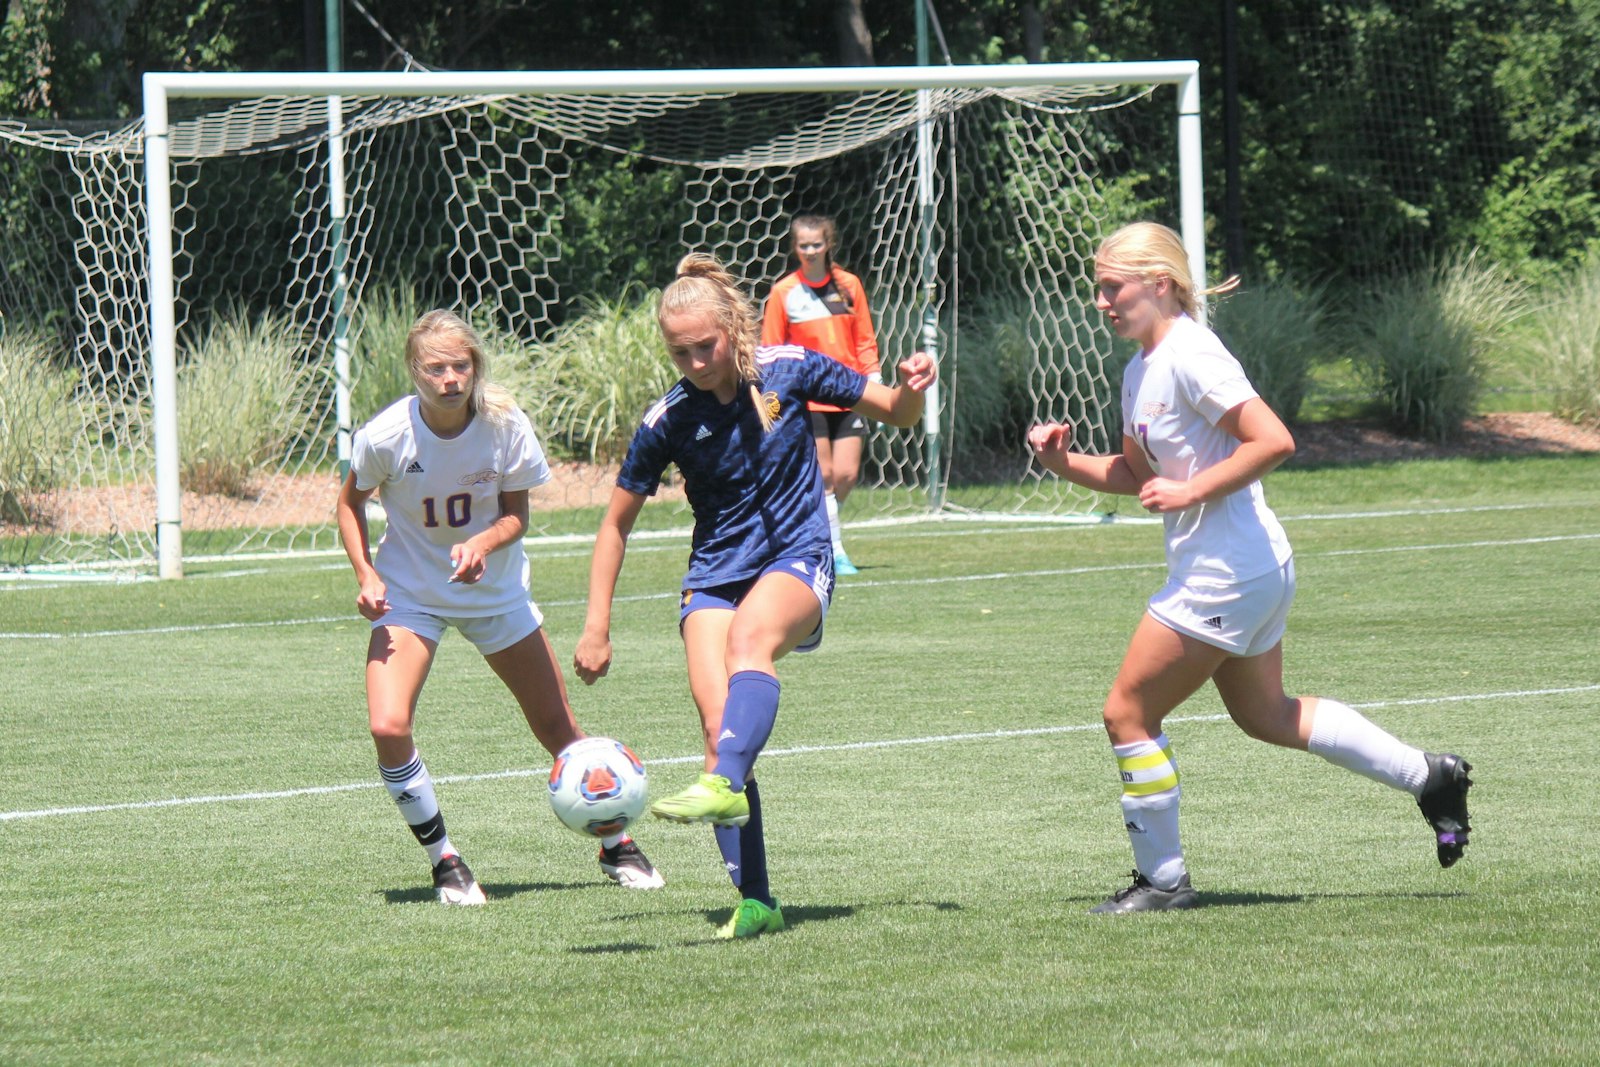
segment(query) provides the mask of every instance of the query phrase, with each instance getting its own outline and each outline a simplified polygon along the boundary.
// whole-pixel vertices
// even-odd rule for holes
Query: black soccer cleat
[[[1469,841],[1470,828],[1466,798],[1472,782],[1468,775],[1472,766],[1458,755],[1425,753],[1429,776],[1417,801],[1422,813],[1435,831],[1438,861],[1442,867],[1448,868],[1460,859]]]
[[[610,849],[602,848],[599,853],[599,865],[603,873],[614,882],[628,889],[653,889],[664,887],[664,879],[634,842],[629,837]]]
[[[469,906],[480,906],[486,902],[486,897],[466,863],[455,854],[444,857],[433,869],[433,882],[440,903],[448,905]]]
[[[1189,909],[1199,906],[1198,894],[1192,887],[1189,875],[1184,874],[1175,888],[1168,890],[1158,889],[1136,869],[1132,873],[1132,885],[1118,891],[1105,901],[1089,910],[1091,914],[1120,914],[1138,912]]]

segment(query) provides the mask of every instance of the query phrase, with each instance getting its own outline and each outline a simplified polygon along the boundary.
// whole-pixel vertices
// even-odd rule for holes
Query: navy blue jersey
[[[744,382],[727,405],[682,379],[646,412],[621,467],[616,484],[631,492],[653,496],[668,465],[677,464],[696,521],[685,588],[703,588],[752,578],[774,559],[832,554],[823,488],[806,403],[815,400],[848,408],[860,401],[867,377],[824,355],[793,345],[757,347],[755,357],[761,395],[775,422],[772,430],[764,432]]]

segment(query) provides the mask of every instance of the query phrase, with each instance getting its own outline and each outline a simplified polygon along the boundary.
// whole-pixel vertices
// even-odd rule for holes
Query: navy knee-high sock
[[[759,791],[756,780],[746,781],[744,791],[748,799],[750,815],[748,822],[742,827],[731,826],[714,828],[718,846],[731,879],[743,898],[756,899],[770,907],[775,905],[770,892],[764,843]]]
[[[780,684],[775,676],[761,671],[743,670],[731,675],[722,717],[722,732],[717,743],[717,760],[712,773],[727,777],[734,792],[741,790],[760,751],[773,729],[779,704]]]

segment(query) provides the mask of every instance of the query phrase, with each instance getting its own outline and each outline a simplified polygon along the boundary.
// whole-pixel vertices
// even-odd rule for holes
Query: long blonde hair
[[[760,330],[760,320],[754,303],[735,279],[714,256],[704,253],[689,253],[678,262],[675,279],[662,292],[658,306],[658,324],[665,333],[665,318],[687,312],[709,312],[731,348],[736,371],[741,383],[745,384],[764,430],[773,428],[773,416],[762,399],[754,355]]]
[[[1201,296],[1231,292],[1241,281],[1236,275],[1215,286],[1197,291],[1189,266],[1187,252],[1178,233],[1166,226],[1148,221],[1125,225],[1104,239],[1096,253],[1096,264],[1131,274],[1150,284],[1162,277],[1170,279],[1181,308],[1192,317],[1198,317]]]
[[[409,330],[405,346],[406,367],[414,383],[421,384],[421,364],[428,356],[453,354],[459,351],[467,352],[473,368],[473,384],[469,399],[469,410],[492,424],[501,425],[516,407],[515,401],[509,392],[489,381],[489,361],[480,335],[462,318],[449,310],[435,309],[422,314]]]

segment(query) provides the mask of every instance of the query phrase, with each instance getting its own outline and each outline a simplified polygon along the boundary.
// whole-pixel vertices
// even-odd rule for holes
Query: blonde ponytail
[[[1096,255],[1097,264],[1131,274],[1150,284],[1162,276],[1169,279],[1182,309],[1192,317],[1199,317],[1199,297],[1230,292],[1240,284],[1239,276],[1232,276],[1215,286],[1197,290],[1189,267],[1187,252],[1178,233],[1170,228],[1154,222],[1134,222],[1115,231],[1102,242]]]
[[[759,316],[754,303],[723,265],[713,255],[695,252],[684,256],[677,265],[675,280],[663,290],[658,307],[658,323],[663,325],[667,316],[687,312],[709,312],[728,340],[739,380],[746,386],[764,431],[772,430],[774,417],[762,398],[754,357],[760,326]]]

